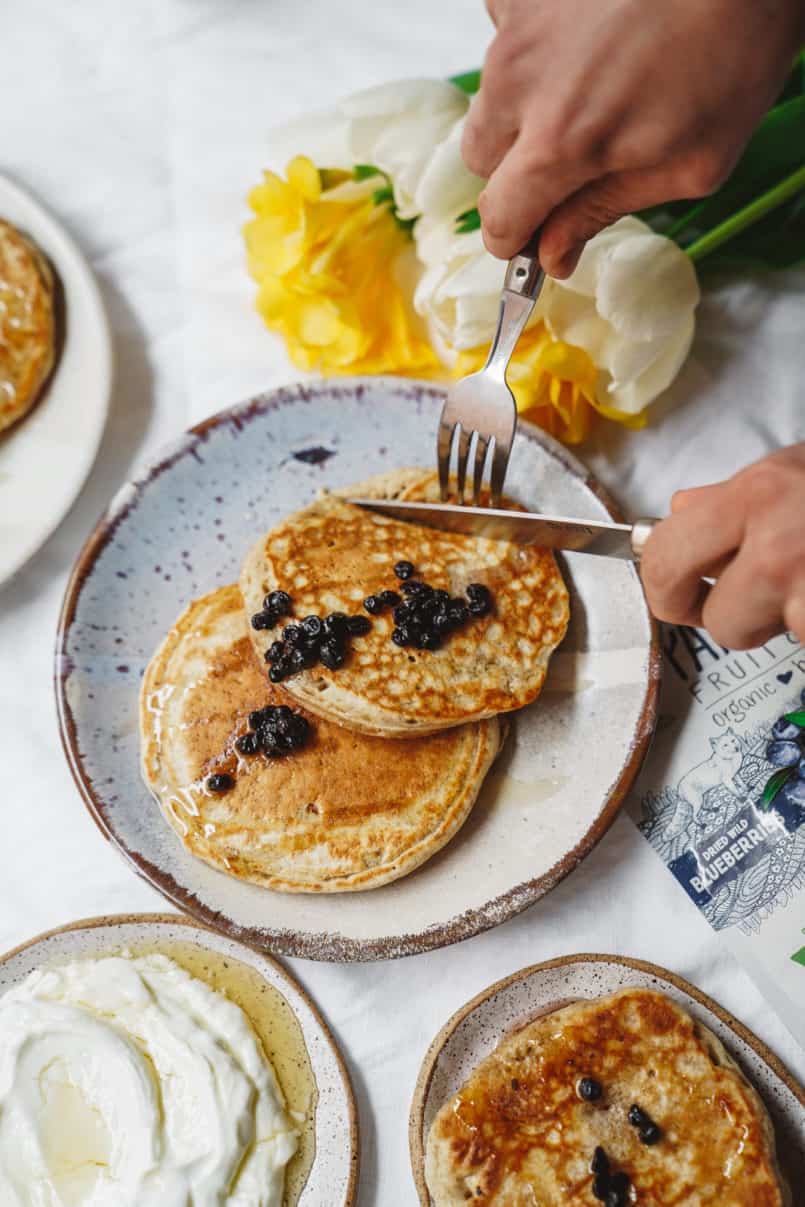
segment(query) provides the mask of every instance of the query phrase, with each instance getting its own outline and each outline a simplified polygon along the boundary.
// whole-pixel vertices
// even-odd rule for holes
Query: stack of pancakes
[[[552,555],[548,551],[416,527],[350,506],[345,493],[325,495],[277,525],[256,543],[243,562],[241,580],[193,602],[180,617],[146,669],[141,701],[143,775],[171,824],[194,855],[231,874],[272,889],[290,892],[328,892],[374,888],[408,873],[442,847],[464,823],[506,735],[503,715],[534,702],[542,688],[550,655],[565,634],[569,615],[567,592]],[[397,585],[393,568],[401,559],[414,563],[418,578],[456,597],[471,583],[485,583],[494,598],[493,610],[452,633],[436,651],[402,647],[391,641],[392,612],[372,616],[370,632],[353,638],[345,664],[335,671],[318,664],[276,684],[269,681],[266,653],[286,623],[334,612],[364,615],[363,599]],[[251,712],[284,703],[311,722],[308,743],[282,758],[242,757],[234,745],[247,731]],[[435,476],[415,469],[381,476],[348,491],[375,498],[433,499],[438,496]],[[249,619],[262,610],[264,597],[277,589],[292,596],[292,616],[272,629],[254,629]],[[232,775],[233,787],[222,793],[209,790],[208,777],[222,771]]]

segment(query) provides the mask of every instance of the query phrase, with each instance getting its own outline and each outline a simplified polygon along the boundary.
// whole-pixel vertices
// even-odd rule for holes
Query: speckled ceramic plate
[[[0,437],[0,584],[15,573],[49,537],[75,500],[95,459],[108,413],[112,373],[112,342],[100,292],[88,263],[72,239],[44,208],[15,183],[0,174],[0,215],[31,236],[45,253],[57,273],[63,306],[63,329],[54,370],[38,402],[27,415]]]
[[[556,1004],[573,999],[600,997],[631,985],[660,990],[682,1006],[717,1035],[761,1095],[774,1123],[781,1166],[792,1188],[805,1186],[805,1092],[769,1049],[739,1021],[684,979],[656,965],[619,956],[578,954],[534,965],[495,983],[456,1012],[434,1039],[420,1068],[409,1117],[409,1142],[413,1175],[422,1207],[433,1207],[424,1179],[424,1151],[430,1127],[441,1106],[458,1091],[471,1072],[510,1032]]]
[[[276,391],[214,416],[182,437],[136,480],[121,490],[82,551],[67,590],[58,634],[56,676],[59,712],[65,750],[80,790],[100,827],[135,868],[176,904],[209,924],[278,952],[322,959],[357,960],[398,956],[444,945],[498,924],[530,905],[577,865],[611,824],[647,750],[655,716],[659,665],[656,637],[635,568],[624,562],[575,554],[565,558],[572,617],[567,638],[553,657],[545,689],[537,703],[517,715],[513,733],[462,830],[442,851],[410,876],[367,893],[283,895],[241,882],[196,860],[182,845],[139,778],[137,695],[145,665],[182,609],[195,597],[237,579],[241,560],[256,537],[286,514],[308,503],[320,487],[348,485],[383,469],[431,464],[442,389],[395,379],[366,379],[304,384]],[[526,506],[597,519],[610,515],[608,501],[580,464],[544,434],[524,424],[515,439],[507,489]]]
[[[236,960],[256,971],[284,1000],[299,1024],[316,1087],[315,1126],[315,1155],[302,1191],[287,1207],[352,1207],[356,1200],[359,1150],[357,1113],[349,1078],[333,1039],[311,999],[273,958],[185,918],[168,915],[135,914],[109,916],[78,921],[41,935],[0,957],[0,995],[25,978],[34,968],[143,947],[156,947],[171,956],[174,945],[192,945],[231,961]]]

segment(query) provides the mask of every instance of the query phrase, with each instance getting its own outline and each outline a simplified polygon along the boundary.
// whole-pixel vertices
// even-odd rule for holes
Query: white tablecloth
[[[479,64],[490,30],[481,0],[375,0],[152,0],[131,5],[28,0],[4,26],[0,80],[3,120],[0,166],[45,201],[82,244],[101,281],[116,341],[117,379],[111,415],[95,471],[66,522],[14,582],[0,592],[0,764],[3,768],[3,833],[0,848],[0,947],[11,946],[47,927],[92,914],[164,908],[160,895],[135,877],[102,838],[80,802],[59,744],[51,682],[52,639],[66,577],[80,544],[120,481],[175,433],[214,409],[294,376],[282,351],[254,316],[239,237],[244,193],[270,159],[270,127],[362,86],[399,76],[450,74]],[[346,967],[289,962],[329,1019],[348,1061],[359,1103],[363,1153],[359,1203],[396,1207],[415,1202],[407,1156],[407,1112],[418,1066],[431,1038],[453,1010],[490,982],[526,964],[566,952],[617,952],[656,960],[690,978],[752,1027],[804,1079],[805,1057],[624,814],[584,865],[535,908],[497,930],[450,949],[393,963]],[[805,274],[790,274],[710,287],[704,297],[692,359],[644,434],[604,431],[583,454],[628,511],[660,514],[674,488],[720,478],[768,449],[803,436]]]

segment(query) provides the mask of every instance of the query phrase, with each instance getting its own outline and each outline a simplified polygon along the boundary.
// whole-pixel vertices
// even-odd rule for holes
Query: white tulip
[[[547,279],[533,319],[542,318],[555,338],[586,350],[599,372],[596,394],[603,408],[630,415],[638,414],[671,383],[688,354],[694,331],[694,312],[700,296],[695,270],[688,257],[671,241],[658,235],[637,218],[626,216],[589,241],[572,276],[565,281]],[[454,235],[452,222],[432,222],[426,215],[414,227],[418,254],[425,267],[415,295],[415,307],[432,325],[442,341],[456,349],[468,349],[491,341],[497,319],[503,265],[484,250],[480,232]]]
[[[435,220],[426,214],[415,225],[414,232],[418,257],[425,267],[414,294],[414,308],[428,321],[440,345],[448,345],[455,350],[465,350],[490,341],[496,324],[505,265],[485,250],[480,230],[456,235],[454,220]]]
[[[481,184],[462,166],[459,149],[461,129],[455,129],[468,110],[469,96],[448,81],[425,79],[395,81],[362,91],[340,101],[329,113],[313,115],[273,131],[270,144],[272,156],[282,164],[296,154],[306,155],[319,166],[351,169],[357,164],[374,164],[391,178],[398,214],[405,219],[417,217],[422,211],[417,199],[419,190],[430,205],[443,191],[456,199],[457,208],[450,216],[474,205]],[[468,181],[476,181],[476,188],[468,187]]]

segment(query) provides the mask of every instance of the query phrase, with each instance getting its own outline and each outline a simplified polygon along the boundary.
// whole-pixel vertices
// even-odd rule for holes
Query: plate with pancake
[[[497,982],[460,1009],[438,1033],[423,1061],[410,1110],[409,1137],[413,1176],[422,1207],[449,1207],[469,1200],[482,1206],[537,1202],[547,1207],[583,1207],[600,1202],[616,1207],[644,1201],[658,1207],[682,1202],[708,1207],[793,1207],[792,1191],[805,1183],[805,1091],[760,1040],[716,1003],[680,977],[650,963],[616,956],[579,954],[534,965]]]
[[[354,508],[346,499],[354,489],[385,498],[430,498],[436,488],[431,449],[444,390],[390,377],[307,383],[271,392],[214,416],[189,432],[119,493],[80,555],[65,596],[57,644],[56,686],[63,742],[75,779],[97,823],[139,873],[197,918],[269,950],[320,959],[363,960],[410,954],[457,941],[500,923],[536,901],[579,862],[611,824],[646,752],[655,720],[659,665],[656,633],[633,565],[427,530]],[[506,488],[513,504],[600,519],[612,515],[611,502],[578,462],[544,433],[521,423]]]
[[[136,914],[86,919],[46,933],[0,957],[0,1059],[5,1073],[0,1091],[0,1188],[3,1204],[27,1203],[34,1176],[42,1192],[61,1202],[114,1202],[121,1207],[162,1207],[165,1202],[210,1201],[267,1207],[353,1207],[357,1192],[359,1150],[357,1113],[348,1074],[332,1037],[307,993],[269,956],[180,916]]]
[[[95,460],[108,413],[112,375],[111,337],[101,295],[89,265],[71,237],[43,207],[13,181],[0,174],[0,584],[14,574],[50,536],[75,500]]]

